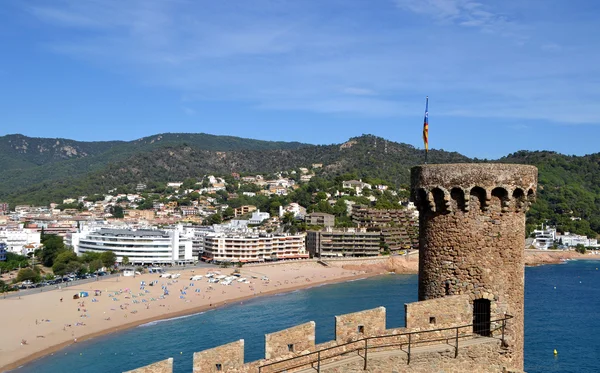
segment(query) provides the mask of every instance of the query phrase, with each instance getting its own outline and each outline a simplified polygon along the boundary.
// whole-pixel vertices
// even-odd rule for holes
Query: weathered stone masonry
[[[412,198],[420,211],[419,301],[457,294],[468,294],[472,300],[485,299],[490,300],[492,319],[500,318],[506,313],[515,317],[509,324],[507,335],[509,351],[507,358],[514,366],[523,368],[523,325],[524,269],[523,252],[525,232],[525,213],[535,197],[537,182],[537,169],[533,166],[501,164],[447,164],[443,165],[423,165],[412,169],[411,178]]]

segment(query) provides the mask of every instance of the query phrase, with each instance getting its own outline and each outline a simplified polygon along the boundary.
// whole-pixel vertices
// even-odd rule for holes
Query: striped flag
[[[428,118],[428,95],[426,98],[426,106],[424,118],[423,131],[423,136],[424,146],[427,154],[428,152],[428,131],[429,127]]]

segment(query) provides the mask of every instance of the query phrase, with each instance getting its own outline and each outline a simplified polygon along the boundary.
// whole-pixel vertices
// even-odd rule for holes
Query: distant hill
[[[556,226],[561,231],[568,231],[593,236],[600,231],[600,153],[582,156],[570,156],[548,151],[522,151],[508,155],[498,160],[500,162],[529,164],[537,166],[539,171],[539,179],[538,200],[532,207],[528,215],[528,222],[529,226],[545,222]]]
[[[0,180],[0,199],[12,201],[16,199],[22,202],[28,201],[42,203],[39,197],[27,194],[30,188],[51,187],[55,182],[62,183],[67,182],[72,183],[79,178],[91,173],[100,171],[110,165],[116,164],[129,158],[138,156],[142,157],[153,151],[168,147],[187,147],[207,151],[233,151],[250,150],[297,149],[308,145],[295,142],[278,142],[255,140],[229,136],[218,136],[206,134],[165,133],[147,137],[132,141],[84,142],[65,139],[35,138],[19,135],[9,135],[0,137],[0,168],[4,171]]]
[[[16,203],[45,204],[62,201],[63,198],[105,192],[116,187],[120,191],[132,190],[137,183],[161,183],[199,177],[209,173],[222,174],[237,173],[266,173],[308,167],[315,162],[324,164],[322,176],[329,178],[350,172],[358,177],[383,179],[394,185],[409,184],[410,167],[424,162],[424,151],[408,145],[369,135],[352,138],[343,144],[323,145],[312,145],[295,142],[273,142],[204,134],[160,134],[133,141],[84,142],[62,139],[41,139],[15,135],[0,137],[0,164],[5,171],[0,182],[0,200]],[[533,164],[539,168],[539,199],[528,215],[529,229],[542,222],[558,224],[560,230],[575,232],[592,236],[600,231],[600,153],[578,157],[549,152],[536,152],[520,151],[492,162]],[[482,162],[457,153],[439,150],[429,150],[429,163]]]
[[[46,204],[51,201],[59,201],[68,196],[106,192],[110,189],[142,183],[174,181],[192,177],[198,178],[208,173],[269,173],[301,167],[309,167],[314,163],[323,163],[325,175],[336,175],[353,171],[360,177],[375,177],[388,180],[392,174],[394,183],[409,183],[410,168],[424,159],[423,151],[409,145],[392,142],[370,135],[354,138],[343,144],[318,146],[297,143],[265,142],[213,135],[211,140],[203,136],[201,140],[192,138],[188,135],[172,135],[167,142],[162,134],[151,137],[127,143],[119,143],[97,154],[31,168],[4,181],[0,181],[0,198],[15,203]],[[432,150],[429,155],[431,162],[465,162],[470,160],[457,153]]]

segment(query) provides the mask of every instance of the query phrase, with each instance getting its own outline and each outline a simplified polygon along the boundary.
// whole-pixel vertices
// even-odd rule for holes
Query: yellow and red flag
[[[426,106],[424,118],[423,132],[423,136],[424,146],[427,154],[428,152],[428,131],[429,127],[428,118],[428,97],[426,97]]]

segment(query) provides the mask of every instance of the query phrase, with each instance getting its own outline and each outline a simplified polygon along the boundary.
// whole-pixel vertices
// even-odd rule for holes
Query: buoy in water
[[[557,350],[555,349],[554,348],[554,352],[553,352],[555,356],[558,354]]]
[[[182,352],[179,353],[182,354]]]
[[[556,289],[556,286],[554,286],[554,289]]]

